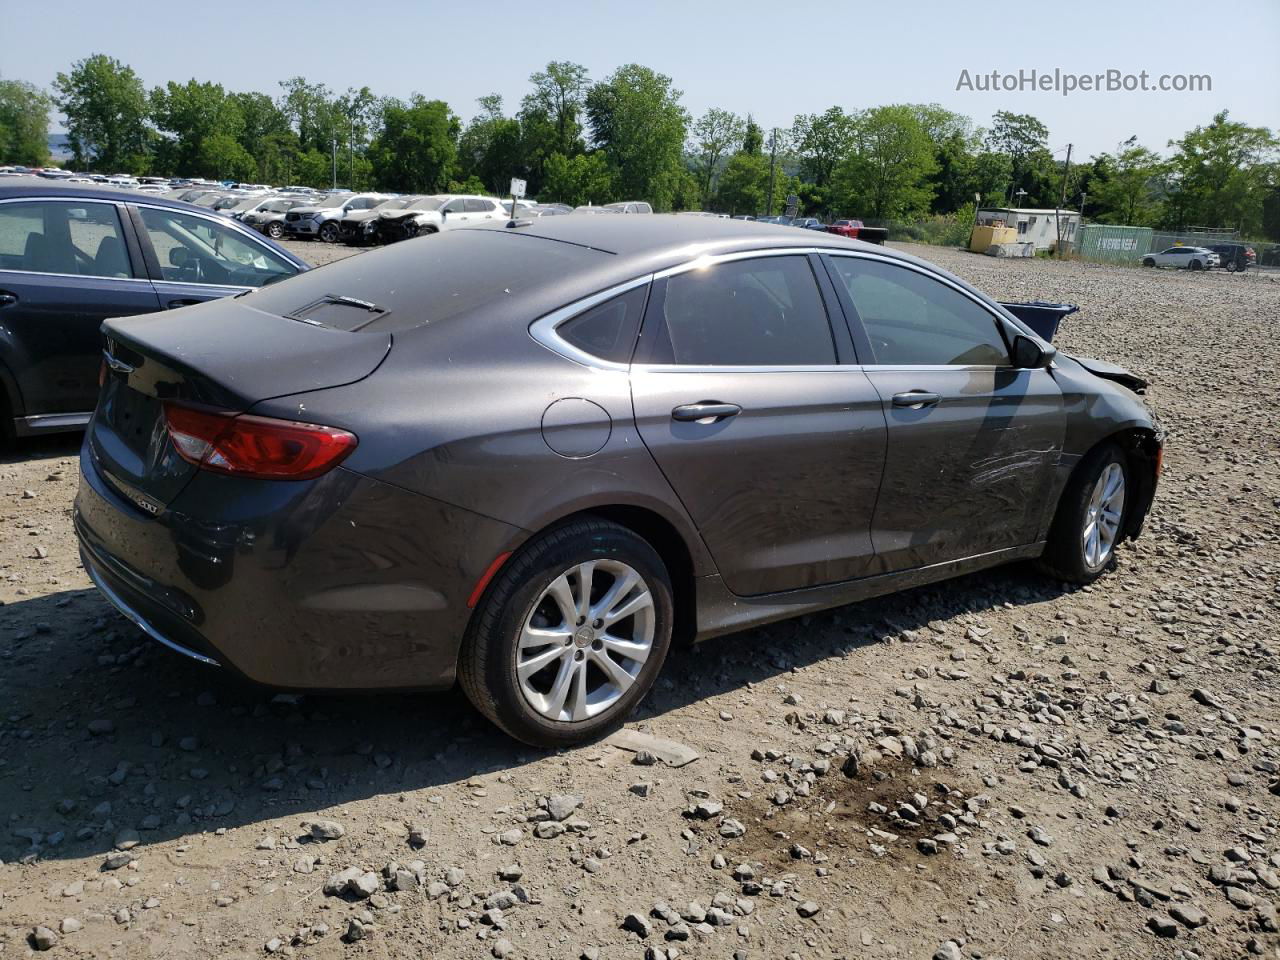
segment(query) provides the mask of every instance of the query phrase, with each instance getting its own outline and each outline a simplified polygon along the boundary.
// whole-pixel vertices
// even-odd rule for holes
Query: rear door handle
[[[199,304],[206,301],[200,298],[176,298],[166,302],[166,309],[175,309],[187,306]]]
[[[712,423],[735,416],[743,409],[737,404],[708,401],[696,403],[681,405],[674,408],[671,413],[672,419],[683,422],[699,422]]]
[[[15,305],[18,301],[18,297],[12,293],[6,292],[0,292],[0,308]]]
[[[925,391],[913,390],[907,392],[896,394],[892,397],[892,402],[895,407],[915,409],[921,409],[939,404],[941,398],[939,394]]]

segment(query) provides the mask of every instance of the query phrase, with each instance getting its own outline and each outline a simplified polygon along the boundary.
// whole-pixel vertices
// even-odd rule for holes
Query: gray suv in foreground
[[[723,219],[656,216],[540,218],[503,227],[465,228],[347,259],[232,299],[107,324],[106,384],[83,446],[74,521],[87,571],[106,597],[160,643],[270,685],[300,689],[446,688],[458,680],[479,710],[516,738],[554,746],[594,737],[621,722],[651,687],[672,641],[708,637],[1028,558],[1060,580],[1088,584],[1110,566],[1120,541],[1138,535],[1157,483],[1163,436],[1137,393],[1144,383],[1120,368],[1058,352],[997,302],[922,260],[835,236]]]

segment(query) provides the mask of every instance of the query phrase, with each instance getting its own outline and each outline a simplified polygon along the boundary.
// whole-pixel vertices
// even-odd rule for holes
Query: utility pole
[[[1061,207],[1065,205],[1067,195],[1071,157],[1073,145],[1069,143],[1067,148],[1060,202],[1055,209],[1055,226],[1057,237],[1057,242],[1054,255],[1060,258],[1062,254],[1062,232],[1060,218]]]
[[[354,171],[354,113],[349,116],[350,123],[349,142],[349,185],[351,189],[355,190]]]
[[[335,191],[337,186],[336,181],[336,134],[332,139],[332,186]]]
[[[777,140],[778,128],[774,127],[771,132],[771,148],[770,171],[768,193],[766,203],[766,216],[772,216],[772,200],[774,195],[776,168]]]

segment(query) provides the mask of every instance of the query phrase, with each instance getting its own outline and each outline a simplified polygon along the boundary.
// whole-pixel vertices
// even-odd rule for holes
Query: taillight
[[[168,434],[175,448],[184,459],[206,470],[239,476],[264,479],[304,480],[319,476],[341,462],[357,445],[357,437],[348,431],[321,425],[256,416],[209,411],[166,402],[164,409]]]

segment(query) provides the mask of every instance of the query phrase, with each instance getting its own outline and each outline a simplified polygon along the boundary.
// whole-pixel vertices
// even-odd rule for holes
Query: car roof
[[[59,183],[55,181],[45,185],[35,183],[18,185],[0,184],[0,200],[49,197],[74,197],[86,200],[99,200],[113,202],[132,199],[145,202],[149,205],[168,207],[181,210],[201,209],[192,204],[179,201],[156,194],[99,186],[86,186],[75,184]]]

